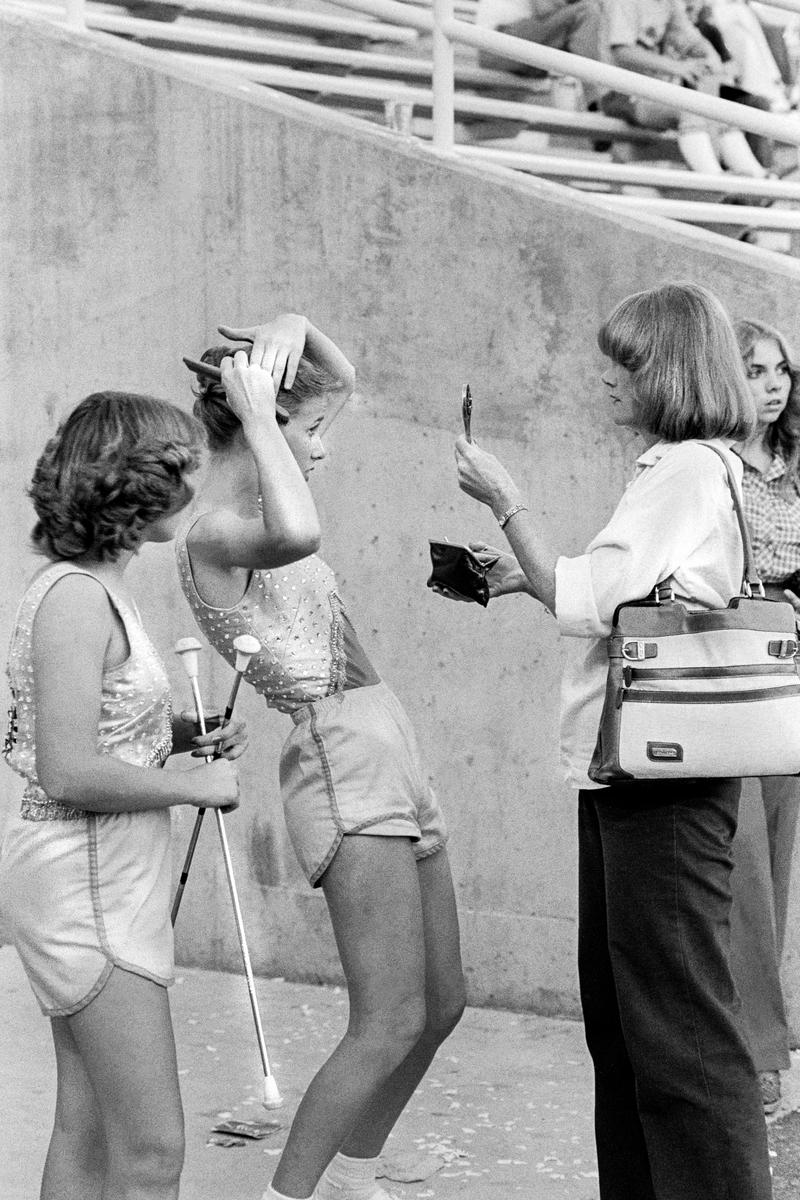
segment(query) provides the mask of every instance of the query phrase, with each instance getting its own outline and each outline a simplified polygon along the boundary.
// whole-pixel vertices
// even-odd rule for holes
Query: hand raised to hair
[[[275,389],[270,374],[261,367],[251,363],[243,350],[238,350],[232,357],[226,356],[221,363],[222,382],[225,388],[228,405],[241,422],[245,432],[256,425],[260,426],[276,421]]]
[[[299,314],[287,313],[278,316],[269,322],[245,328],[235,328],[222,325],[218,327],[220,333],[232,341],[251,341],[250,362],[270,372],[276,393],[283,387],[289,391],[294,382],[298,365],[305,346],[308,328],[308,320]]]

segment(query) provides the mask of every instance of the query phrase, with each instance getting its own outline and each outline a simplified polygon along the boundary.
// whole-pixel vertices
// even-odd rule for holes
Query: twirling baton
[[[184,669],[190,681],[197,717],[202,733],[206,733],[205,723],[198,682],[199,666],[199,653],[202,648],[200,642],[196,638],[187,637],[177,641],[174,648],[176,654],[180,657]],[[180,907],[191,864],[206,810],[200,807],[197,814],[171,911],[171,922],[174,928]]]
[[[202,647],[197,638],[181,638],[175,645],[175,653],[179,655],[191,685],[195,706],[202,734],[207,732],[199,693],[198,678],[199,671],[198,655]],[[231,719],[240,683],[247,669],[251,657],[261,649],[259,640],[250,635],[241,635],[234,639],[234,647],[237,651],[235,663],[235,677],[222,722],[224,726]],[[171,923],[175,924],[206,809],[201,808],[198,812],[174,899],[171,914]],[[218,748],[212,757],[219,757],[221,752]],[[205,761],[212,761],[208,755]]]
[[[243,963],[264,1076],[263,1103],[266,1108],[280,1107],[283,1101],[270,1066],[257,999],[254,980],[223,815],[219,809],[214,809],[215,814]],[[257,639],[249,635],[242,635],[233,640],[237,652],[235,668],[236,674],[225,714],[225,723],[230,719],[240,683],[251,658],[261,647]],[[205,722],[197,678],[197,639],[182,639],[176,648],[190,679],[200,729],[205,734]],[[199,834],[200,818],[204,810],[200,809],[190,847],[192,854]],[[189,871],[186,863],[181,877],[184,884]],[[176,909],[173,904],[173,924]]]

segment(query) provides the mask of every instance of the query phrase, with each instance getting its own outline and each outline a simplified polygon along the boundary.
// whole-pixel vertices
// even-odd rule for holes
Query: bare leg
[[[753,178],[763,178],[767,172],[755,156],[742,131],[738,129],[726,129],[720,136],[718,142],[719,156],[725,166],[733,172]]]
[[[120,969],[114,969],[102,991],[87,1007],[66,1020],[101,1114],[106,1150],[106,1172],[100,1200],[177,1200],[184,1150],[182,1109],[179,1090],[175,1047],[166,989],[144,978]],[[52,1198],[62,1200],[63,1193],[55,1191]]]
[[[101,1118],[92,1086],[66,1018],[55,1018],[51,1023],[57,1066],[57,1093],[54,1126],[45,1163],[40,1195],[41,1200],[100,1200],[105,1172],[106,1159]]]
[[[443,850],[417,863],[422,903],[425,946],[425,990],[427,1018],[423,1034],[409,1054],[379,1091],[370,1098],[356,1125],[340,1149],[352,1158],[372,1158],[379,1154],[390,1132],[427,1070],[439,1047],[453,1029],[462,1015],[465,1003],[464,985],[460,953],[458,919],[447,851]]]
[[[410,842],[404,838],[352,835],[344,838],[322,881],[349,993],[350,1011],[348,1027],[344,1037],[312,1081],[298,1109],[273,1181],[274,1188],[288,1197],[309,1197],[325,1168],[357,1121],[367,1102],[398,1068],[421,1036],[425,1023],[425,953],[422,904],[417,869]]]

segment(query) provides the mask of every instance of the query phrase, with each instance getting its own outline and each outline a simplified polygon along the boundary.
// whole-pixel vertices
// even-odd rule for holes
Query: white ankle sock
[[[766,177],[766,169],[758,162],[741,130],[728,129],[719,137],[719,155],[725,167],[736,173],[750,177],[761,178]]]
[[[697,172],[711,174],[721,174],[723,169],[715,153],[712,141],[708,132],[704,130],[692,130],[678,133],[678,144],[681,155],[689,168]]]
[[[391,1200],[390,1196],[377,1182],[375,1176],[378,1158],[360,1159],[352,1158],[338,1152],[320,1179],[313,1200]]]
[[[262,1195],[261,1200],[293,1200],[293,1198],[287,1197],[284,1193],[278,1192],[271,1184]],[[309,1197],[305,1200],[316,1200],[316,1191]]]

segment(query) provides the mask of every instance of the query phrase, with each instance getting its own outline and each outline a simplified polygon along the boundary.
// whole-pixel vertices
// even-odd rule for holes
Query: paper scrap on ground
[[[254,1121],[224,1120],[215,1125],[212,1129],[212,1133],[227,1134],[238,1138],[261,1139],[282,1129],[282,1123],[276,1120]],[[221,1144],[219,1141],[214,1144]]]
[[[380,1178],[386,1178],[396,1182],[418,1182],[429,1178],[454,1160],[466,1156],[451,1147],[443,1146],[435,1148],[432,1152],[408,1151],[399,1151],[381,1156],[376,1174]]]

